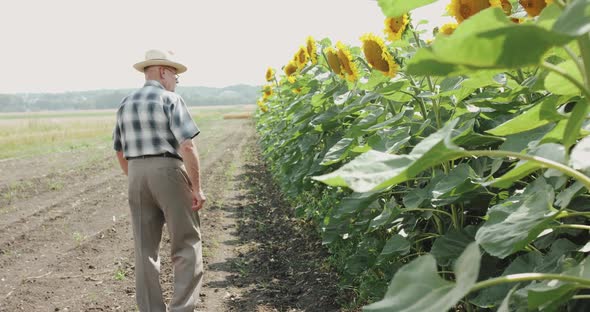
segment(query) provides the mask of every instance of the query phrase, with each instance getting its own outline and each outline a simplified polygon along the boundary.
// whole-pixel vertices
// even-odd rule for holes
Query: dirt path
[[[84,150],[60,157],[53,156],[36,159],[11,160],[0,164],[0,171],[4,174],[22,166],[28,169],[11,178],[9,183],[0,183],[0,256],[0,311],[136,311],[134,296],[133,243],[126,196],[126,179],[119,171],[110,149],[100,147],[93,150]],[[325,255],[311,229],[290,217],[290,209],[282,202],[255,150],[256,141],[252,120],[223,120],[210,126],[198,142],[203,168],[203,182],[209,201],[201,214],[206,273],[199,311],[335,311],[335,278],[321,261]],[[161,248],[161,281],[165,296],[169,301],[172,291],[172,273],[169,255],[169,241],[165,234]],[[30,169],[32,163],[41,170]]]

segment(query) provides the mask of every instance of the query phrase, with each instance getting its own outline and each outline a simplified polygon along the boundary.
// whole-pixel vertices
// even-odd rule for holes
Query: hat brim
[[[168,66],[172,67],[176,69],[177,74],[180,74],[187,71],[187,67],[179,63],[173,62],[168,60],[160,59],[151,59],[153,60],[148,60],[137,63],[133,66],[135,69],[141,72],[144,72],[146,67],[159,65],[160,66]]]

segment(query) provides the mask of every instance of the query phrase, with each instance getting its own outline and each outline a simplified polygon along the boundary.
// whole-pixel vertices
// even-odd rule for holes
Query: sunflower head
[[[293,90],[291,91],[295,94],[300,94],[302,92],[302,88],[300,87],[298,88],[291,89]]]
[[[289,77],[293,76],[296,72],[298,68],[297,63],[294,61],[290,61],[284,68],[284,72],[287,77]]]
[[[297,52],[294,57],[294,61],[295,61],[298,67],[298,69],[302,69],[307,63],[309,59],[308,52],[307,54],[307,50],[305,47],[301,46]]]
[[[266,99],[270,97],[273,93],[272,86],[268,85],[264,85],[263,88],[263,98]]]
[[[385,26],[384,32],[390,41],[400,40],[409,22],[408,15],[404,14],[403,16],[397,17],[390,17],[386,18],[384,22]]]
[[[489,0],[490,6],[493,7],[497,7],[502,9],[506,15],[510,15],[512,11],[512,7],[511,3],[507,0]]]
[[[534,17],[540,15],[541,11],[547,6],[548,2],[545,1],[547,0],[519,0],[520,5],[522,6],[530,17]]]
[[[275,73],[274,70],[270,67],[268,67],[266,71],[266,73],[265,77],[267,82],[273,81]]]
[[[346,47],[342,42],[337,42],[337,52],[338,58],[342,67],[342,71],[348,81],[355,82],[358,78],[358,70],[356,65],[353,60],[352,55],[348,47]]]
[[[447,23],[443,25],[442,25],[439,31],[439,33],[446,35],[450,35],[454,32],[458,25],[457,23]]]
[[[340,63],[336,49],[332,47],[328,47],[324,49],[324,53],[326,56],[328,64],[333,72],[337,74],[338,75],[342,75],[342,67]]]
[[[257,103],[258,106],[263,113],[265,113],[269,110],[268,109],[266,105],[263,100],[258,100]]]
[[[312,63],[313,64],[317,64],[317,48],[316,43],[312,36],[309,36],[306,40],[306,49]]]
[[[381,71],[387,76],[392,78],[396,75],[398,67],[393,58],[387,49],[382,39],[381,38],[369,33],[364,35],[360,38],[362,42],[362,49],[366,59],[370,66],[377,70]]]
[[[460,23],[484,9],[491,7],[489,0],[451,0],[451,2],[446,8],[449,14],[455,18],[459,24]]]

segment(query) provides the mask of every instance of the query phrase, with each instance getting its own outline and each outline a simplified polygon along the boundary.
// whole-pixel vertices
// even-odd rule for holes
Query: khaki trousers
[[[173,158],[154,157],[143,159],[134,159],[129,161],[128,178],[128,193],[135,243],[136,299],[140,312],[165,312],[166,308],[162,294],[159,277],[160,269],[159,248],[163,226],[166,221],[171,243],[171,253],[174,275],[174,289],[169,312],[193,312],[198,300],[203,278],[202,250],[199,215],[191,210],[192,201],[190,181],[181,161]]]

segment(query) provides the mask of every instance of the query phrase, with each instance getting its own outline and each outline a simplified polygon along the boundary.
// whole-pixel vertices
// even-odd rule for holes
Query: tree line
[[[57,93],[32,93],[0,94],[0,112],[26,112],[60,110],[76,110],[117,108],[124,97],[135,89],[117,89],[115,90],[100,90]],[[177,91],[184,99],[188,106],[219,105],[246,104],[255,103],[260,93],[260,87],[247,85],[235,85],[222,88],[204,87],[178,87]]]

